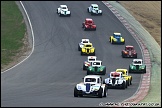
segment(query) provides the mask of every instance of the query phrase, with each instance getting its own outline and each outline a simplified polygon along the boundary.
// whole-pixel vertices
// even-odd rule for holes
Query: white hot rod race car
[[[71,16],[71,13],[68,9],[67,5],[60,5],[58,9],[57,10],[57,14],[58,12],[59,16]]]
[[[102,77],[98,75],[88,75],[83,78],[84,80],[84,82],[82,82],[76,85],[74,89],[74,97],[76,97],[80,96],[80,97],[88,95],[91,96],[98,96],[99,98],[106,97],[107,95],[107,91],[106,84],[102,84]]]
[[[115,72],[110,72],[110,76],[103,81],[104,84],[106,84],[108,89],[111,88],[120,88],[124,89],[127,88],[127,84],[126,80],[122,75],[123,73],[122,72],[118,72],[114,71]]]
[[[92,65],[90,64],[94,61],[96,61],[97,57],[95,56],[88,56],[86,61],[84,61],[83,66],[83,70],[87,70],[87,67],[90,66]]]
[[[102,15],[102,10],[100,10],[98,5],[96,4],[91,4],[87,9],[88,13],[91,13],[91,15]]]
[[[90,43],[89,39],[82,39],[82,40],[78,45],[78,51],[81,51],[81,48],[85,45],[83,44]]]

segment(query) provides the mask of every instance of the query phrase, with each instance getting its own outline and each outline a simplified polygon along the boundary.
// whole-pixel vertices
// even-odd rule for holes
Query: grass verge
[[[5,66],[12,62],[14,60],[14,56],[16,56],[19,52],[23,45],[23,41],[22,41],[24,37],[26,29],[25,26],[25,22],[24,22],[22,14],[19,9],[15,2],[16,1],[1,1],[1,69]]]

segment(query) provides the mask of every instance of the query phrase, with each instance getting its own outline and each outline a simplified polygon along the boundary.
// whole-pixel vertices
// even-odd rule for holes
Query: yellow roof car
[[[116,72],[122,72],[124,74],[122,76],[127,80],[128,86],[131,85],[132,85],[132,76],[128,75],[128,70],[126,69],[116,69]]]
[[[95,49],[92,44],[93,43],[88,43],[84,44],[84,45],[81,50],[81,55],[85,55],[83,54],[95,56]]]

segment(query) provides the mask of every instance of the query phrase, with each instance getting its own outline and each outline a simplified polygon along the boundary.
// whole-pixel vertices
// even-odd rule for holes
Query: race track
[[[82,97],[74,98],[73,93],[74,88],[77,83],[81,82],[83,77],[86,75],[86,71],[82,70],[83,61],[86,60],[87,56],[81,56],[78,50],[78,44],[82,38],[89,38],[93,44],[96,49],[96,53],[97,59],[102,60],[107,69],[107,74],[108,72],[113,71],[117,68],[128,68],[128,67],[132,60],[131,58],[121,58],[121,50],[124,50],[125,45],[113,45],[108,41],[109,37],[114,32],[121,32],[123,36],[126,40],[126,45],[132,45],[134,46],[138,54],[138,58],[142,58],[141,51],[137,43],[131,35],[121,23],[107,7],[100,1],[40,1],[42,2],[34,1],[22,1],[27,11],[31,21],[33,28],[35,39],[34,51],[32,55],[25,61],[21,64],[14,68],[2,74],[1,75],[1,106],[3,107],[7,106],[8,107],[21,107],[25,106],[32,107],[30,106],[37,107],[60,107],[58,106],[69,107],[77,106],[84,107],[98,107],[101,102],[105,103],[108,102],[120,102],[128,98],[134,94],[138,88],[141,78],[141,74],[130,74],[133,78],[132,85],[125,90],[113,89],[108,89],[108,96],[105,98],[96,98]],[[97,3],[103,11],[103,16],[91,16],[87,11],[87,7],[92,3]],[[92,18],[97,26],[97,31],[84,31],[82,28],[82,23],[86,18]],[[60,17],[56,14],[56,10],[60,4],[66,4],[69,8],[71,12],[71,17]],[[109,76],[106,74],[103,79]]]

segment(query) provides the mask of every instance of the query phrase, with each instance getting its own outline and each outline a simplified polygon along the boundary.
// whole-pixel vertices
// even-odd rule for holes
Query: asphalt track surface
[[[135,93],[138,88],[141,78],[141,74],[130,74],[133,78],[132,85],[125,90],[115,89],[108,89],[108,95],[106,98],[84,97],[74,97],[73,92],[76,84],[82,81],[82,78],[86,75],[86,71],[82,71],[82,67],[84,60],[86,60],[87,56],[81,56],[77,48],[79,43],[82,38],[89,38],[93,44],[96,49],[96,53],[97,59],[102,60],[107,69],[107,74],[103,78],[107,78],[109,72],[114,70],[118,68],[128,68],[128,67],[132,60],[132,58],[121,58],[121,50],[124,50],[125,45],[113,45],[108,41],[109,37],[114,32],[121,32],[123,36],[126,40],[126,45],[132,45],[134,46],[138,54],[138,58],[142,58],[141,51],[137,43],[131,35],[121,23],[107,7],[100,1],[43,1],[39,2],[35,1],[22,1],[27,11],[31,21],[33,28],[35,39],[34,51],[32,55],[25,61],[21,64],[14,68],[2,74],[1,75],[1,106],[14,107],[26,106],[31,107],[31,106],[36,107],[42,106],[47,107],[55,107],[59,106],[68,107],[76,106],[80,107],[98,107],[101,102],[105,103],[110,102],[120,102],[130,97]],[[91,16],[87,11],[87,7],[92,3],[97,3],[103,11],[103,16]],[[97,26],[97,31],[84,31],[82,28],[82,23],[86,18],[92,18]],[[67,4],[71,12],[71,17],[59,17],[56,10],[60,4]]]

